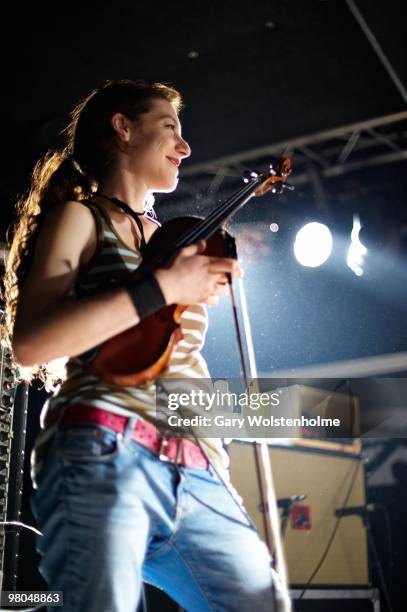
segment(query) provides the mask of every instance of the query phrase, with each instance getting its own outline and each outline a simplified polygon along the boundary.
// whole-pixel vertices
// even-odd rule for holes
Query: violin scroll
[[[284,188],[293,189],[295,187],[287,183],[287,179],[291,173],[291,160],[288,158],[282,157],[280,158],[273,158],[269,166],[268,171],[259,174],[252,172],[248,175],[251,177],[245,179],[245,182],[249,182],[250,179],[252,179],[264,176],[264,180],[255,190],[254,195],[258,197],[263,195],[271,190],[271,192],[277,194],[282,192]]]

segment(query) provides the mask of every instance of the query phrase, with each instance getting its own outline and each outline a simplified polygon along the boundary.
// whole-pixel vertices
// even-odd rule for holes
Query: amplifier
[[[345,507],[363,507],[365,503],[364,467],[360,456],[350,453],[336,452],[297,445],[291,440],[284,443],[269,443],[268,447],[276,494],[281,506],[279,510],[282,521],[283,537],[290,585],[369,585],[367,535],[360,515],[349,515],[337,518],[334,510]],[[260,535],[264,538],[263,518],[257,482],[253,447],[252,443],[234,440],[228,447],[231,461],[231,480],[243,499],[244,505],[259,531]],[[290,499],[297,496],[305,498],[295,502]],[[320,563],[321,565],[314,577],[309,580]]]
[[[246,410],[246,414],[266,419],[272,415],[274,419],[289,418],[294,424],[304,419],[310,424],[306,427],[300,423],[295,426],[263,427],[256,426],[251,428],[246,428],[246,438],[261,438],[270,443],[288,438],[300,445],[329,450],[360,454],[360,415],[359,398],[351,394],[330,390],[339,385],[337,380],[318,381],[321,385],[325,383],[326,389],[302,384],[279,385],[274,379],[274,388],[270,392],[270,379],[257,379],[258,389],[263,394],[278,394],[279,398],[278,406],[263,407],[254,411]],[[336,426],[329,426],[323,423],[331,423],[336,421]]]

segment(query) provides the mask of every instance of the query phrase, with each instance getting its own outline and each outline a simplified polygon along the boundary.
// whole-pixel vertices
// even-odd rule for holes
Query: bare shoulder
[[[88,207],[79,202],[70,200],[53,207],[46,216],[41,228],[35,258],[41,260],[45,257],[51,264],[53,259],[63,258],[70,261],[74,268],[81,263],[83,254],[96,246],[96,230],[94,218]]]
[[[91,230],[94,225],[93,216],[88,206],[87,206],[80,202],[72,200],[68,200],[51,208],[45,218],[44,227],[49,226],[61,226],[61,229],[65,228],[68,224],[68,229],[72,229],[73,226],[77,226],[77,228],[81,233]]]
[[[59,299],[68,294],[74,284],[80,268],[93,253],[97,243],[96,226],[91,211],[78,201],[67,201],[54,207],[48,212],[41,225],[35,247],[33,259],[26,279],[20,293],[20,305],[24,312],[26,304],[31,308],[36,306],[40,308]]]

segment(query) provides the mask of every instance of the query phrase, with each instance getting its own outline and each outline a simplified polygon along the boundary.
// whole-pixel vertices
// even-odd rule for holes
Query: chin
[[[152,189],[153,192],[164,193],[170,193],[174,191],[177,187],[178,183],[178,178],[170,182],[167,182],[166,184],[159,187],[156,187]]]

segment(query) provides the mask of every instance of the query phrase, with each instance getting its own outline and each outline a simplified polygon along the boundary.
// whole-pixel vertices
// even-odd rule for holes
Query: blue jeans
[[[123,437],[104,427],[92,424],[80,425],[58,432],[38,479],[38,489],[34,491],[31,506],[43,535],[37,539],[37,549],[42,556],[40,571],[47,582],[50,591],[64,591],[64,607],[51,609],[73,612],[136,612],[143,580],[164,590],[188,612],[225,611],[275,611],[272,590],[278,590],[278,579],[271,569],[269,553],[242,511],[212,469],[187,468],[162,461],[152,452],[130,439],[129,432]]]

